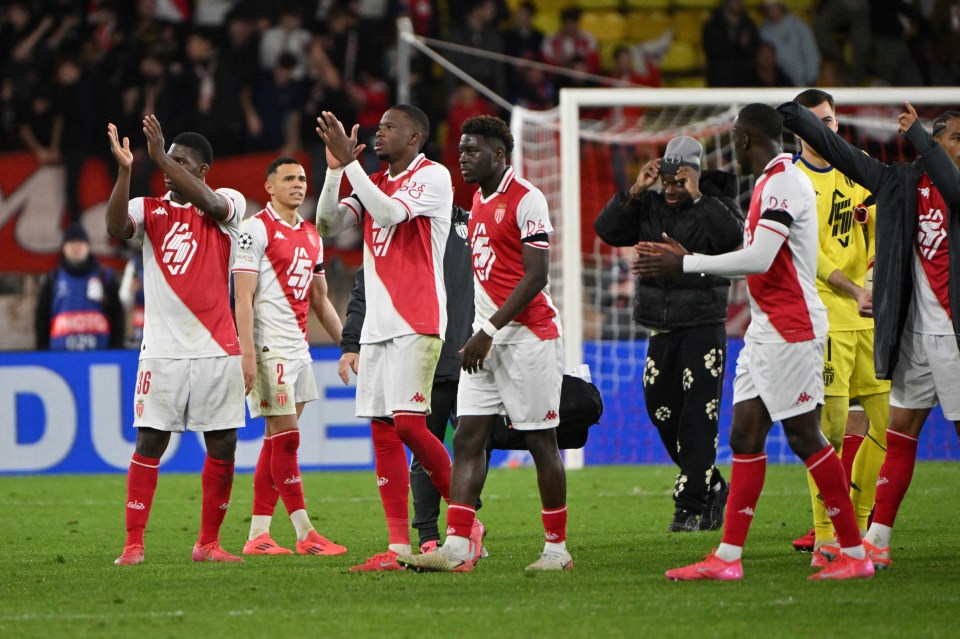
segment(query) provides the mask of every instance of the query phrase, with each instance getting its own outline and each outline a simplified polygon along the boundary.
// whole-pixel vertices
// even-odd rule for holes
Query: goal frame
[[[743,105],[758,102],[776,105],[792,100],[802,88],[767,89],[707,89],[687,88],[665,89],[642,88],[604,89],[561,89],[559,104],[559,128],[561,171],[561,270],[563,281],[563,298],[560,305],[565,359],[568,368],[583,362],[583,275],[581,249],[580,170],[580,110],[585,107],[594,108],[631,106],[654,107],[693,105]],[[898,87],[870,88],[835,87],[823,89],[833,96],[838,104],[848,106],[913,103],[927,105],[933,104],[960,105],[960,96],[956,88]],[[581,468],[584,464],[584,450],[565,451],[567,468]]]

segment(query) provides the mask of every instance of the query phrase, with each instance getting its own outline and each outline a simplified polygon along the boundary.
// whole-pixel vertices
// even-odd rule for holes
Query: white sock
[[[544,552],[553,552],[561,554],[569,554],[566,548],[565,541],[557,543],[549,542],[545,542],[544,548]]]
[[[252,540],[265,533],[269,533],[272,519],[272,515],[253,515],[251,518],[251,525],[248,540]]]
[[[889,547],[892,528],[875,522],[870,525],[870,526],[864,538],[865,539],[878,548],[884,548]]]
[[[408,555],[412,554],[412,548],[410,544],[389,544],[388,549],[394,552],[399,555]]]
[[[730,544],[721,543],[715,553],[720,559],[729,562],[741,559],[742,555],[742,547],[735,546]]]
[[[298,541],[304,541],[308,534],[314,529],[310,521],[306,509],[300,509],[290,514],[290,518],[295,528]]]
[[[857,559],[863,559],[866,557],[866,553],[865,549],[862,544],[856,547],[845,548],[841,548],[841,553],[847,555],[851,556]]]
[[[465,557],[469,552],[469,538],[459,536],[451,535],[446,537],[443,546],[444,551],[457,557]]]

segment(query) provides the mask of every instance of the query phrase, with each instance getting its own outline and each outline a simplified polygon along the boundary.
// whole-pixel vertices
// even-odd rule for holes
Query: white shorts
[[[819,337],[812,340],[792,343],[758,343],[747,340],[738,357],[733,387],[734,391],[733,404],[759,397],[763,402],[772,420],[778,421],[805,413],[824,403],[824,389],[823,376],[825,337]]]
[[[208,431],[241,428],[245,425],[244,392],[241,357],[239,355],[194,359],[167,359],[157,358],[141,359],[139,363],[134,403],[134,426],[172,432],[195,431]]]
[[[898,363],[893,373],[890,400],[890,406],[907,409],[930,409],[940,403],[945,418],[951,421],[960,420],[960,355],[958,351],[956,338],[952,335],[926,335],[906,330],[902,333]]]
[[[356,397],[356,416],[371,418],[389,416],[396,412],[430,413],[431,393],[436,367],[443,341],[437,336],[411,334],[376,343],[362,345],[360,351]]]
[[[483,369],[476,373],[461,373],[457,398],[457,415],[508,415],[515,430],[535,430],[556,428],[559,423],[559,408],[563,369],[563,347],[560,339],[549,339],[512,344],[494,345],[483,364]]]
[[[289,360],[280,358],[257,361],[257,378],[246,400],[251,417],[291,415],[296,413],[296,404],[318,400],[318,393],[311,366],[311,360]]]

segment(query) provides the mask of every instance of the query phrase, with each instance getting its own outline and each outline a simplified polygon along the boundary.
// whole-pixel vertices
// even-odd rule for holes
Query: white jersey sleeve
[[[432,163],[417,170],[410,177],[391,197],[401,203],[407,211],[409,219],[419,216],[432,217],[449,217],[453,198],[453,189],[449,171],[443,165]]]
[[[144,238],[145,227],[144,222],[145,217],[144,204],[144,197],[138,197],[129,201],[128,206],[128,217],[134,225],[134,237],[142,243]]]
[[[238,239],[235,257],[232,269],[233,273],[247,273],[256,275],[260,274],[261,261],[266,251],[267,239],[265,227],[260,219],[255,216],[243,221],[240,234]]]
[[[797,172],[781,172],[770,176],[764,183],[761,198],[761,217],[757,226],[763,226],[785,237],[790,237],[790,226],[763,215],[771,211],[778,211],[787,214],[790,218],[791,225],[803,214],[810,211],[809,193],[804,189],[804,184],[797,179]]]
[[[219,222],[221,226],[228,230],[234,237],[239,233],[240,224],[244,218],[246,207],[246,202],[244,196],[236,190],[225,188],[219,188],[214,192],[226,199],[230,210],[228,217],[224,220]]]
[[[554,232],[550,221],[547,201],[542,192],[536,189],[532,189],[518,202],[516,220],[520,233],[521,241],[531,246],[539,248],[549,248],[549,242],[546,238],[535,241],[526,241],[532,237],[545,234],[549,236]]]

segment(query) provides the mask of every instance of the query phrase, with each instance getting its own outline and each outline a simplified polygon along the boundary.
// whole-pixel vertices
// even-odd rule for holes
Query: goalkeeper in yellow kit
[[[834,168],[801,140],[801,153],[794,158],[794,163],[810,177],[816,191],[819,227],[819,252],[817,268],[817,289],[828,313],[829,327],[824,360],[825,403],[821,418],[822,432],[839,453],[851,485],[851,494],[862,535],[873,506],[878,471],[884,459],[889,411],[890,382],[876,379],[873,357],[874,328],[872,316],[872,294],[867,273],[874,259],[874,208],[868,205],[870,193]],[[814,518],[814,530],[793,542],[797,550],[814,551],[813,566],[826,566],[834,539],[834,532],[815,484],[808,473]],[[833,96],[817,88],[800,92],[794,101],[810,110],[835,132],[839,129]],[[858,399],[869,421],[869,431],[847,427],[850,398]]]

